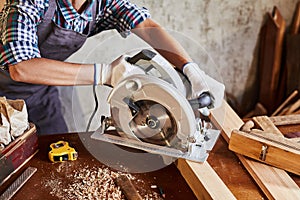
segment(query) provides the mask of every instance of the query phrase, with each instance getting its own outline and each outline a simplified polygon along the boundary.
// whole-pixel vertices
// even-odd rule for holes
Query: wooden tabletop
[[[29,166],[37,168],[37,171],[13,198],[17,200],[20,199],[58,199],[55,193],[56,192],[72,182],[72,176],[77,172],[84,168],[91,168],[108,167],[96,159],[87,149],[90,148],[85,144],[95,142],[90,139],[90,133],[72,133],[66,134],[42,136],[39,137],[39,152],[24,166],[5,184],[0,187],[1,194],[17,176]],[[266,197],[264,195],[248,173],[239,162],[235,154],[228,150],[227,143],[220,137],[213,150],[210,154],[208,160],[209,163],[232,192],[237,199],[261,199]],[[150,194],[160,194],[158,188],[150,188],[155,185],[163,189],[166,196],[165,199],[187,199],[191,200],[196,198],[174,163],[163,168],[154,171],[139,173],[129,173],[134,177],[133,184],[144,196]],[[49,144],[60,140],[64,140],[69,142],[71,146],[75,148],[78,152],[79,156],[77,160],[60,163],[51,163],[48,158]],[[60,185],[54,186],[49,183],[55,183],[55,181],[61,181]],[[122,166],[128,169],[138,163],[132,162],[132,166]],[[300,185],[300,181],[299,177],[295,177],[295,181]],[[102,147],[108,144],[97,141]],[[114,162],[120,165],[120,160]],[[100,146],[98,151],[101,151]]]

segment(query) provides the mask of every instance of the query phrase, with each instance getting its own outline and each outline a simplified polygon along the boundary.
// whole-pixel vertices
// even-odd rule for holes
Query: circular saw
[[[179,158],[183,158],[196,161],[203,162],[207,159],[208,153],[214,145],[220,133],[220,130],[211,129],[210,121],[206,121],[200,118],[198,108],[206,108],[211,103],[207,96],[202,96],[196,100],[189,100],[190,92],[190,84],[181,74],[176,71],[172,65],[161,56],[153,51],[149,50],[143,50],[132,57],[127,57],[127,61],[145,72],[144,74],[135,74],[128,77],[119,82],[112,90],[107,100],[110,106],[111,116],[104,117],[99,128],[92,136],[92,138],[149,152]],[[118,134],[109,134],[105,131],[111,127],[115,128]]]

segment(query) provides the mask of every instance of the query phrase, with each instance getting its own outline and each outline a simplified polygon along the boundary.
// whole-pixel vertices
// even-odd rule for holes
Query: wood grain
[[[260,82],[259,101],[267,110],[270,115],[278,105],[283,97],[283,92],[279,91],[280,85],[281,60],[282,56],[283,41],[285,30],[285,21],[276,6],[274,8],[272,13],[267,13],[265,25],[261,28],[260,37],[260,53],[259,66]]]
[[[300,156],[300,145],[293,141],[283,137],[279,137],[271,133],[272,134],[259,133],[261,134],[247,133],[242,131],[234,130],[231,135],[229,146],[229,149],[237,153],[241,154],[259,161],[282,169],[296,174],[300,175],[300,162],[299,164]],[[268,135],[269,139],[261,138],[260,135]],[[264,155],[261,148],[267,147]]]
[[[283,135],[280,131],[272,122],[269,118],[270,117],[264,116],[260,116],[256,117],[253,117],[253,119],[259,126],[264,132],[268,132],[274,134],[276,134],[278,136],[283,137]]]
[[[270,119],[274,125],[278,126],[285,125],[291,125],[300,124],[300,114],[296,114],[294,115],[278,116],[270,117]]]
[[[295,89],[300,89],[299,78],[300,69],[300,63],[299,59],[300,49],[299,45],[300,43],[300,2],[298,2],[295,9],[292,23],[290,29],[288,36],[287,34],[286,43],[286,59],[285,63],[287,71],[287,92],[291,92]]]
[[[142,198],[141,196],[136,189],[130,180],[126,175],[121,175],[116,178],[115,177],[114,183],[115,181],[116,185],[120,187],[127,200],[142,200]]]
[[[209,164],[210,163],[206,162],[202,163],[202,164],[182,159],[178,159],[177,166],[183,176],[198,199],[232,199],[236,199],[229,189],[227,187],[216,173]]]
[[[245,157],[239,154],[236,154],[244,166],[268,198],[269,199],[300,199],[300,190],[298,186],[290,176],[283,170],[264,164],[258,162],[251,159]],[[229,141],[231,135],[232,129],[238,129],[244,124],[242,120],[224,100],[223,106],[219,108],[212,111],[212,120],[215,126],[222,130],[222,135],[227,142]]]
[[[299,1],[296,6],[296,7],[293,18],[290,30],[290,34],[299,34],[300,32],[300,1]]]

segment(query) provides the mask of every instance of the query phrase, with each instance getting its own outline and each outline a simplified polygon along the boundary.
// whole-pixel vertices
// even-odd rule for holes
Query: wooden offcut
[[[142,198],[141,196],[136,189],[130,180],[126,175],[121,175],[114,179],[116,185],[120,187],[127,200],[142,200]]]

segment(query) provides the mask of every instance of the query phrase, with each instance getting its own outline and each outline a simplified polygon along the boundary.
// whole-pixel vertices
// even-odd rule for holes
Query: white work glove
[[[105,64],[95,64],[95,84],[98,85],[102,85],[107,84],[112,86],[116,86],[118,82],[131,75],[138,74],[145,74],[144,70],[138,67],[133,65],[126,61],[126,56],[121,56],[115,60],[110,64],[109,65]]]
[[[183,72],[187,77],[189,80],[191,84],[192,94],[192,99],[196,99],[202,94],[206,92],[208,92],[210,95],[213,101],[211,107],[213,108],[217,108],[221,106],[224,95],[225,88],[224,84],[221,83],[217,81],[209,76],[205,74],[205,72],[201,70],[199,66],[195,63],[187,63],[183,68]]]

